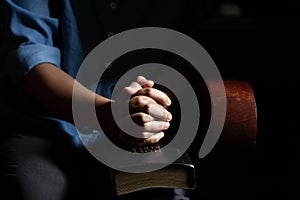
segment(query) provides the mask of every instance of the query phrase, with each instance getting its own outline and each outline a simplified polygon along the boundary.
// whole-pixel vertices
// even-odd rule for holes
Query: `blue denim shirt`
[[[141,7],[140,1],[132,1],[130,6],[134,7],[134,13],[124,13],[112,15],[105,8],[108,1],[78,0],[0,0],[0,7],[0,89],[6,93],[5,97],[0,100],[0,109],[5,117],[17,120],[20,127],[29,127],[33,129],[37,128],[37,124],[43,128],[52,130],[61,136],[67,138],[71,143],[77,147],[81,147],[82,143],[80,139],[76,128],[73,124],[55,117],[45,111],[34,98],[19,87],[19,83],[23,77],[33,68],[38,64],[47,62],[55,65],[75,78],[81,63],[87,54],[98,44],[105,39],[111,30],[116,32],[140,26],[140,21],[144,19],[138,16],[155,14],[154,15],[161,24],[158,25],[164,26],[162,19],[166,19],[171,16],[169,11],[167,15],[168,17],[158,18],[157,13],[149,13],[148,7],[149,1]],[[110,80],[99,85],[98,89],[98,93],[109,98],[114,81]],[[93,132],[90,134],[84,134],[88,140],[92,141],[102,134],[98,132]],[[175,1],[167,2],[166,6],[174,6]],[[153,25],[149,19],[147,25]],[[118,74],[117,70],[114,74]],[[115,9],[115,6],[110,8]]]

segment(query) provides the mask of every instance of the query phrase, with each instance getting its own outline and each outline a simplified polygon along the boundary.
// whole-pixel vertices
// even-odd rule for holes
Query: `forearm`
[[[98,119],[104,132],[109,134],[113,138],[119,138],[126,143],[141,145],[158,142],[164,135],[162,131],[167,129],[169,126],[169,122],[171,119],[171,114],[161,105],[168,106],[170,102],[169,98],[164,94],[158,90],[146,88],[144,92],[141,86],[149,84],[149,80],[144,84],[138,83],[134,84],[140,87],[135,90],[132,85],[126,89],[132,94],[138,94],[137,98],[132,98],[131,108],[133,103],[141,106],[141,111],[136,111],[138,116],[132,115],[134,119],[142,119],[145,114],[141,114],[144,107],[148,107],[148,114],[151,119],[147,121],[140,120],[140,125],[144,126],[145,130],[142,134],[140,132],[141,138],[135,138],[126,134],[118,128],[113,119],[110,106],[111,100],[101,96],[83,86],[79,83],[76,87],[76,98],[79,98],[82,104],[91,103],[95,104]],[[72,107],[73,88],[76,83],[76,80],[52,64],[46,63],[36,65],[24,79],[23,84],[24,89],[32,94],[54,115],[62,119],[73,122]],[[157,122],[152,122],[154,118],[150,116],[155,116],[165,121],[158,124]],[[84,113],[84,109],[80,114],[83,119],[89,119],[89,113]],[[146,105],[142,104],[145,103],[141,97],[141,96],[145,96],[147,100]],[[162,103],[161,104],[153,103],[157,101]]]
[[[72,97],[73,87],[76,80],[63,71],[58,68],[52,64],[48,63],[43,63],[38,65],[24,78],[23,85],[24,89],[28,91],[36,97],[46,109],[54,115],[60,118],[64,119],[68,121],[73,122],[72,111]],[[96,107],[100,108],[110,102],[110,100],[94,93],[94,92],[79,84],[80,85],[79,94],[83,102],[94,102]]]

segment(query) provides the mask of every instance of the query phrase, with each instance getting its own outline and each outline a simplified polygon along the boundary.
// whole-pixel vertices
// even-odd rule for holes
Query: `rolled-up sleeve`
[[[3,32],[3,48],[11,52],[10,57],[13,55],[18,62],[18,66],[9,66],[12,67],[20,67],[16,70],[13,70],[21,72],[20,75],[26,75],[32,68],[41,63],[51,63],[57,66],[60,66],[61,60],[61,53],[58,47],[59,27],[59,20],[51,15],[49,7],[49,0],[3,0],[1,3],[2,14],[0,19],[1,21]]]

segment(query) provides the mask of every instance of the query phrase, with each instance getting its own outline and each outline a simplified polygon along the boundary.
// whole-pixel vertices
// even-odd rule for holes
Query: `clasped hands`
[[[154,88],[154,81],[148,80],[142,76],[138,76],[137,79],[128,86],[124,88],[123,92],[130,96],[128,103],[129,109],[129,116],[123,116],[124,118],[131,117],[132,121],[141,127],[142,127],[139,132],[132,134],[128,134],[119,128],[115,122],[111,123],[115,119],[113,119],[112,115],[105,115],[111,117],[100,117],[100,123],[105,133],[117,138],[121,140],[123,143],[136,146],[140,146],[149,144],[156,143],[161,140],[164,136],[164,131],[170,127],[170,122],[172,118],[171,113],[166,109],[171,105],[171,101],[167,94],[159,90]],[[118,98],[117,100],[113,103],[118,103]]]

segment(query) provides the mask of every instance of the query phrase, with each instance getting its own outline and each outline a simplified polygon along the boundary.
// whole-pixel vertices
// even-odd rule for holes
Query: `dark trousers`
[[[2,139],[0,146],[0,196],[1,200],[71,200],[82,199],[86,200],[103,199],[115,199],[119,200],[140,199],[161,199],[184,200],[188,198],[185,190],[177,189],[154,189],[141,191],[127,195],[116,197],[112,194],[112,190],[107,167],[103,165],[88,153],[84,150],[76,150],[49,139],[27,134],[26,135],[14,134],[14,136]]]

